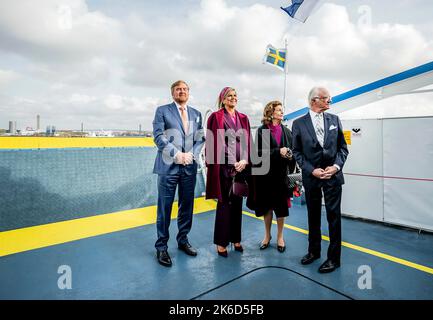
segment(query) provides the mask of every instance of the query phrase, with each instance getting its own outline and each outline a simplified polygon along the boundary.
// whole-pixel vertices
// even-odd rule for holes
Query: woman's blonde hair
[[[263,117],[261,121],[263,125],[264,124],[267,125],[271,123],[273,118],[272,116],[277,106],[282,106],[282,103],[279,101],[270,101],[265,107],[263,113]]]
[[[228,95],[231,91],[236,91],[234,88],[230,87],[227,87],[223,88],[218,97],[217,103],[218,105],[218,109],[220,109],[224,108],[223,100],[224,102],[224,100]]]

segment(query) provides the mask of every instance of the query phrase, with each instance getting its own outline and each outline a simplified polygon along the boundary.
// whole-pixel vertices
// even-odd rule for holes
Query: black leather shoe
[[[326,260],[318,269],[319,273],[328,273],[332,272],[336,269],[340,267],[340,263],[338,262],[334,262],[330,260]]]
[[[171,267],[172,266],[172,262],[170,257],[167,251],[158,251],[157,249],[157,259],[160,264],[167,267]]]
[[[186,244],[180,244],[179,243],[178,248],[183,251],[188,255],[193,256],[197,256],[197,251],[188,243],[184,243]]]
[[[280,253],[281,253],[285,252],[286,246],[279,246],[278,244],[277,249]]]
[[[308,253],[302,258],[301,263],[302,265],[306,265],[310,264],[316,260],[320,258],[320,255],[313,255],[312,253]]]

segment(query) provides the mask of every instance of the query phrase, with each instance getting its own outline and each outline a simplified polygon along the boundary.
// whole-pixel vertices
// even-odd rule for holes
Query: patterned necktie
[[[322,118],[323,114],[319,113],[315,115],[315,129],[317,138],[321,146],[323,147],[324,141],[324,134],[323,123]]]
[[[188,135],[188,116],[185,107],[182,106],[179,108],[181,112],[181,116],[183,127],[186,135],[187,133]]]

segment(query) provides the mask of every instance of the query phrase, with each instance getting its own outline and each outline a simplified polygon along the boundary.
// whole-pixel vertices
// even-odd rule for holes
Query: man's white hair
[[[310,107],[311,105],[312,99],[318,95],[319,91],[324,90],[328,90],[324,87],[322,87],[316,86],[318,87],[313,87],[310,91],[308,95],[308,101]]]

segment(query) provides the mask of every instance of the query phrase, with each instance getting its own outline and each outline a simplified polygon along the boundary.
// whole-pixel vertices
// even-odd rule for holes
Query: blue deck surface
[[[0,257],[0,299],[135,299],[158,300],[215,299],[245,300],[352,299],[433,299],[433,275],[365,253],[342,247],[342,267],[330,274],[319,274],[317,270],[321,262],[325,259],[328,242],[322,240],[322,258],[308,266],[303,266],[298,262],[307,251],[307,235],[285,228],[286,253],[279,253],[276,249],[276,226],[273,225],[273,240],[270,247],[262,252],[258,248],[263,236],[263,222],[247,215],[243,215],[243,236],[244,254],[229,250],[229,258],[218,257],[213,242],[214,211],[195,215],[190,241],[199,251],[198,257],[190,257],[178,250],[175,241],[176,221],[172,221],[169,251],[174,265],[170,268],[161,267],[156,260],[154,246],[156,231],[155,225],[150,225],[8,256]],[[433,266],[433,235],[425,234],[352,219],[343,219],[343,241],[361,246],[427,266]],[[295,205],[285,223],[302,228],[306,228],[306,207]],[[69,265],[72,271],[72,290],[60,290],[56,284],[60,275],[56,272],[61,265]],[[361,290],[358,286],[358,281],[361,276],[358,272],[359,266],[369,266],[372,271],[372,289]]]
[[[276,226],[273,224],[273,239],[269,248],[263,251],[259,250],[264,230],[263,221],[243,214],[243,238],[244,254],[229,249],[229,258],[218,257],[213,241],[214,211],[195,215],[189,242],[199,250],[198,257],[189,257],[176,248],[176,221],[172,221],[169,252],[173,260],[173,268],[164,268],[157,263],[154,246],[156,235],[156,225],[149,225],[7,256],[0,257],[0,299],[140,299],[147,300],[230,299],[234,300],[373,299],[433,299],[433,274],[347,247],[342,248],[342,267],[330,274],[319,274],[317,270],[321,262],[325,260],[328,242],[322,240],[322,258],[308,266],[302,266],[299,261],[306,252],[308,243],[306,234],[288,228],[284,230],[287,250],[280,254],[276,248]],[[0,152],[0,179],[8,188],[0,188],[0,232],[61,221],[154,205],[157,197],[156,177],[152,172],[153,162],[156,152],[154,148],[118,148],[99,150],[88,149],[42,150],[17,150]],[[343,217],[342,224],[343,241],[431,268],[433,267],[433,235]],[[306,206],[293,205],[285,224],[308,230]],[[59,266],[70,266],[72,274],[72,290],[58,289]],[[360,289],[357,284],[362,274],[358,273],[360,267],[372,269],[372,289]],[[204,182],[199,173],[195,196],[200,196],[204,189]],[[322,228],[324,235],[328,233],[325,215],[322,211]]]

